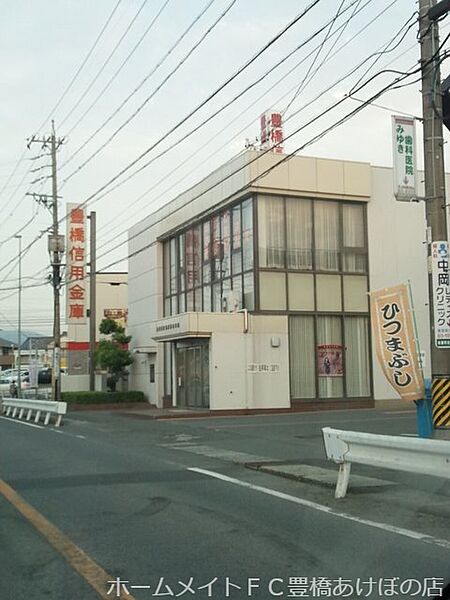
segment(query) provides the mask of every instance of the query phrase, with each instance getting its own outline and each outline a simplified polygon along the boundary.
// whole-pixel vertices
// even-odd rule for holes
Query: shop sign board
[[[75,203],[67,203],[67,255],[66,276],[67,322],[72,325],[85,324],[87,320],[86,315],[86,305],[87,301],[86,286],[86,209]]]
[[[419,359],[418,344],[416,339],[408,287],[403,284],[375,291],[370,293],[371,316],[372,334],[378,360],[387,380],[404,401],[413,401],[425,398],[424,382]]]
[[[450,347],[450,293],[449,270],[449,245],[447,241],[439,241],[431,243],[431,259],[433,290],[434,332],[434,343],[437,348],[446,348]]]
[[[392,116],[393,150],[394,195],[398,201],[411,201],[417,199],[416,153],[415,134],[415,129],[414,118],[410,118],[402,116]]]

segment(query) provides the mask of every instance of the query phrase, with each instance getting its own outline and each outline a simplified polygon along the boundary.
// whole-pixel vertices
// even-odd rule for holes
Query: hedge
[[[61,400],[68,403],[87,404],[133,403],[145,402],[145,398],[143,392],[139,391],[117,392],[70,391],[66,392],[61,392]]]

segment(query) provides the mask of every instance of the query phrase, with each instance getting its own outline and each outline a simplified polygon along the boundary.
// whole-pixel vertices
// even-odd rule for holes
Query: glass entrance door
[[[177,342],[176,349],[176,371],[177,393],[177,406],[191,408],[209,408],[209,340],[187,340],[189,341]]]

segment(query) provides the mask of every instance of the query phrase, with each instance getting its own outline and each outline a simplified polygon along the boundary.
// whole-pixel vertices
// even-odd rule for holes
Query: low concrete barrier
[[[323,436],[327,458],[340,465],[335,493],[335,498],[345,498],[350,478],[351,463],[358,463],[371,466],[435,476],[450,479],[450,445],[448,441],[373,434],[361,432],[344,431],[326,427],[322,429]]]
[[[55,416],[55,426],[59,427],[62,420],[62,416],[67,413],[67,403],[63,402],[58,402],[43,400],[37,400],[21,398],[22,399],[12,398],[3,398],[2,403],[2,412],[7,416],[23,418],[26,413],[26,420],[29,421],[34,415],[34,422],[38,423],[41,417],[45,414],[44,424],[48,425],[52,416]]]

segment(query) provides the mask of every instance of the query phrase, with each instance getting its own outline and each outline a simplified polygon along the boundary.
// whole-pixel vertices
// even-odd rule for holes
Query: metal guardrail
[[[389,469],[434,476],[450,479],[450,443],[446,441],[373,434],[353,431],[344,431],[326,427],[322,429],[327,458],[340,465],[335,493],[335,498],[344,498],[347,491],[350,476],[351,464],[356,463]]]
[[[8,416],[22,418],[26,411],[26,420],[30,421],[34,412],[34,422],[38,423],[42,415],[45,415],[44,424],[48,425],[52,416],[56,417],[55,427],[59,427],[62,420],[62,416],[67,413],[67,403],[63,402],[57,402],[44,400],[7,398],[3,398],[2,403],[2,412]]]

